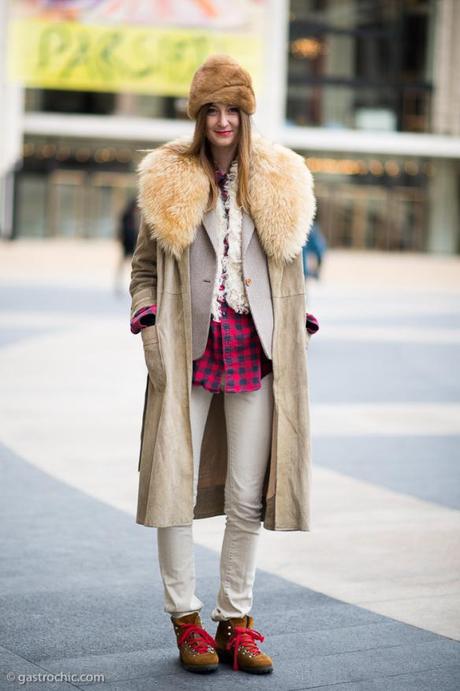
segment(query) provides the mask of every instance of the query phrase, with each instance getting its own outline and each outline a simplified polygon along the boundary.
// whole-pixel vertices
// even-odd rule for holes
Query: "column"
[[[431,179],[430,187],[429,226],[427,242],[427,250],[431,252],[452,254],[460,252],[460,205],[458,192],[460,188],[460,162],[455,160],[438,159],[433,161],[434,173]]]
[[[459,39],[460,29],[460,2],[456,0],[439,0],[436,4],[435,25],[434,68],[433,72],[434,80],[434,91],[432,112],[433,128],[434,133],[460,136],[460,43]]]
[[[23,87],[8,81],[7,66],[7,50],[9,2],[0,2],[0,101],[1,105],[0,112],[0,238],[9,238],[12,234],[14,187],[14,178],[13,174],[14,168],[21,158],[22,154],[22,144],[23,130],[22,123],[24,106]]]
[[[287,73],[287,60],[289,21],[289,0],[268,0],[265,14],[263,64],[262,89],[257,95],[257,111],[254,117],[254,123],[261,134],[273,140],[279,140],[281,131],[285,120]]]

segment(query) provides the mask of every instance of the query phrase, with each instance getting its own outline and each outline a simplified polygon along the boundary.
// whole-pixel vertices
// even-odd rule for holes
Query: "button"
[[[252,283],[252,279],[250,278],[246,278],[245,280],[245,284],[246,286],[250,286]]]

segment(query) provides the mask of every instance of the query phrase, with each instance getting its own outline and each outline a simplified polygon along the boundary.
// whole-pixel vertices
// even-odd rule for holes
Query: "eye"
[[[239,108],[235,106],[230,106],[228,109],[229,111],[233,113],[237,113],[239,112]]]
[[[214,106],[209,106],[207,110],[207,113],[210,114],[214,114],[218,111],[217,110]]]

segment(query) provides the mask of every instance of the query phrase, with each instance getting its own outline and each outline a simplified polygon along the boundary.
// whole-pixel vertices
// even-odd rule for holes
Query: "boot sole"
[[[267,674],[273,672],[273,666],[257,667],[246,667],[239,664],[239,671],[242,671],[253,674]],[[233,654],[223,650],[216,649],[220,662],[229,664],[233,665]]]
[[[181,661],[181,666],[186,670],[193,673],[204,674],[208,674],[214,672],[218,670],[218,664],[214,665],[199,666],[194,666],[186,664]]]

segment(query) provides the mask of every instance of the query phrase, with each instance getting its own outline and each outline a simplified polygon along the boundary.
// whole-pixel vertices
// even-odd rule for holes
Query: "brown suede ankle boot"
[[[272,660],[257,647],[255,640],[263,642],[264,636],[254,629],[254,621],[251,616],[247,615],[241,618],[232,618],[228,620],[219,622],[215,638],[216,648],[220,661],[233,663],[233,669],[256,674],[270,673],[273,669]]]
[[[197,612],[178,618],[171,617],[177,639],[177,643],[180,654],[180,662],[185,669],[192,672],[203,673],[208,673],[217,670],[219,661],[215,648],[215,641],[202,627],[199,613]]]

